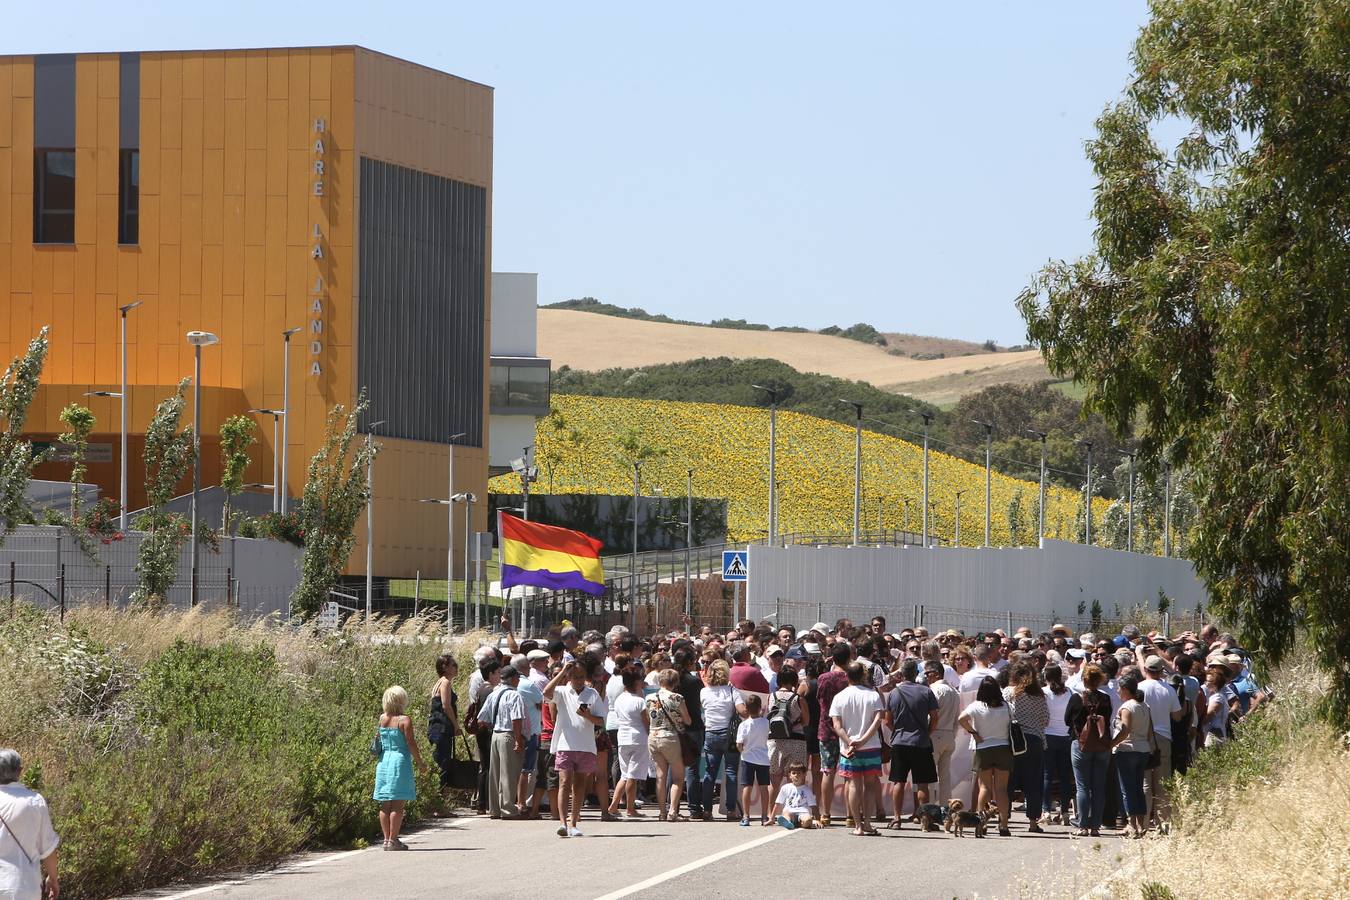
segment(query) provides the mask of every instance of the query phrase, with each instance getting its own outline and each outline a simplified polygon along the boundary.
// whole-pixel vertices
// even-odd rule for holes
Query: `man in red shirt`
[[[736,699],[738,713],[744,716],[745,712],[744,699],[753,693],[759,695],[762,709],[769,709],[770,688],[767,680],[759,667],[752,662],[752,654],[748,644],[736,643],[729,649],[733,663],[730,672],[730,683],[739,695]]]
[[[835,777],[839,762],[840,752],[839,739],[833,728],[829,710],[835,696],[849,686],[847,667],[852,659],[852,646],[846,642],[842,641],[836,644],[831,652],[833,667],[817,679],[817,697],[820,707],[818,734],[819,741],[822,778],[821,792],[819,798],[822,827],[829,827],[834,796]]]

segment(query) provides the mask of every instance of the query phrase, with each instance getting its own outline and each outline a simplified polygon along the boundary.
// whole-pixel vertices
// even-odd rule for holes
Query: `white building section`
[[[537,312],[538,276],[534,273],[494,273],[492,277],[489,448],[489,464],[491,475],[509,471],[510,460],[521,456],[524,448],[534,443],[536,419],[550,411],[550,360],[537,356]]]

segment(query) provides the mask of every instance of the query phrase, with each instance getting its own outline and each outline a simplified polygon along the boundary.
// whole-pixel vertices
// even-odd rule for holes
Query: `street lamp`
[[[859,544],[860,534],[861,480],[862,475],[861,458],[861,437],[862,403],[841,399],[839,403],[852,406],[856,412],[855,429],[855,477],[853,505],[853,529],[852,542],[855,547]]]
[[[273,419],[273,446],[274,450],[273,471],[273,512],[280,512],[280,487],[282,483],[282,479],[279,474],[279,468],[284,469],[279,462],[279,454],[281,447],[278,443],[278,422],[286,417],[285,409],[279,410],[263,408],[253,408],[248,410],[249,413],[272,415]]]
[[[984,547],[989,548],[991,544],[991,454],[993,421],[984,421],[973,418],[971,421],[984,427],[986,431],[986,476],[985,505],[985,524]]]
[[[1039,488],[1038,547],[1045,534],[1046,475],[1046,447],[1047,433],[1028,428],[1027,432],[1039,438],[1041,450],[1040,463]]]
[[[1091,530],[1092,520],[1092,509],[1091,505],[1092,493],[1092,451],[1093,441],[1080,440],[1075,442],[1086,448],[1086,480],[1084,504],[1085,508],[1085,545],[1091,546],[1092,542]]]
[[[366,434],[367,460],[367,487],[368,493],[367,516],[366,563],[366,625],[368,629],[372,613],[373,567],[374,490],[373,485],[373,436],[377,427],[386,423],[386,419],[368,424]]]
[[[1127,552],[1132,552],[1133,548],[1133,499],[1135,478],[1134,474],[1136,451],[1116,450],[1117,453],[1127,458],[1129,463],[1128,474],[1129,483],[1127,491],[1128,495],[1127,501],[1128,505],[1127,514]]]
[[[636,632],[636,603],[637,593],[636,572],[638,545],[638,528],[640,475],[641,461],[636,459],[633,463],[634,479],[633,504],[632,553],[630,559],[630,589],[629,593],[630,615],[630,628]]]
[[[692,502],[693,498],[693,477],[694,469],[690,468],[687,472],[687,491],[686,514],[686,542],[684,567],[685,585],[685,615],[692,615],[692,587],[690,579],[690,556],[692,548],[693,530]]]
[[[451,630],[453,603],[453,570],[454,524],[453,505],[449,505],[447,512],[447,576],[446,580],[447,600],[447,635]],[[457,440],[467,437],[465,432],[450,435],[447,446],[449,460],[448,473],[447,496],[453,499],[455,495],[454,490],[454,446]],[[467,632],[468,586],[466,578],[465,587],[465,619]],[[467,557],[465,564],[467,569]]]
[[[776,413],[780,392],[778,388],[760,385],[751,385],[754,389],[765,392],[769,396],[770,405],[769,486],[768,537],[769,545],[775,545],[777,532],[777,490],[775,470],[776,460]]]
[[[119,530],[125,532],[128,526],[128,462],[128,409],[129,389],[127,379],[127,349],[126,338],[127,314],[144,303],[141,299],[120,307],[121,387],[119,396],[121,401],[120,493],[120,502],[121,508]]]
[[[187,332],[187,342],[194,347],[194,420],[193,433],[194,467],[191,506],[190,556],[191,562],[191,604],[195,606],[199,600],[199,577],[197,532],[198,512],[198,503],[201,475],[201,450],[200,423],[201,401],[201,351],[203,347],[218,344],[219,338],[214,334],[196,330]]]
[[[287,511],[287,470],[288,463],[289,383],[290,379],[289,356],[290,341],[292,336],[303,329],[298,326],[283,331],[283,389],[281,455],[280,464],[280,477],[276,479],[279,502],[278,511],[284,515]]]
[[[929,428],[934,414],[924,411],[916,411],[923,421],[923,518],[922,533],[923,547],[928,548],[929,542]],[[916,412],[914,409],[909,412]]]
[[[1164,459],[1163,465],[1164,473],[1164,548],[1164,557],[1171,557],[1171,537],[1170,530],[1171,508],[1171,496],[1172,492],[1171,481],[1171,470],[1170,463]]]
[[[960,548],[960,521],[961,497],[969,489],[963,489],[955,492],[955,527],[954,546]]]

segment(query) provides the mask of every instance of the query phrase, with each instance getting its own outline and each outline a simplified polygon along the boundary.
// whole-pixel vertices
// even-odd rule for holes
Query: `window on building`
[[[119,161],[119,244],[137,244],[139,219],[139,175],[140,61],[138,53],[125,53],[120,55],[119,112],[120,154]]]
[[[40,243],[73,244],[75,239],[75,154],[73,149],[60,150],[43,148],[35,150],[34,206],[35,210],[34,241]]]
[[[34,243],[75,243],[75,179],[76,173],[75,144],[75,55],[45,55],[34,58]]]
[[[120,153],[119,196],[119,244],[138,244],[139,196],[139,150],[129,149],[122,149]]]
[[[491,413],[501,415],[547,415],[550,409],[550,368],[548,359],[517,357],[493,357],[491,361],[489,393]]]

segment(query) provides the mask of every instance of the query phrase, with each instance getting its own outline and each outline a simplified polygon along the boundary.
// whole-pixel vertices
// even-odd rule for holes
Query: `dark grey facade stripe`
[[[74,148],[76,144],[76,56],[71,54],[36,55],[34,62],[34,148]]]
[[[482,447],[486,290],[486,189],[367,158],[360,159],[359,261],[357,366],[358,386],[365,386],[370,405],[360,425],[385,419],[379,431],[382,435],[443,443],[453,433],[466,432],[465,444]]]
[[[119,58],[120,77],[119,92],[119,145],[121,149],[139,149],[140,117],[140,53],[120,53]]]

